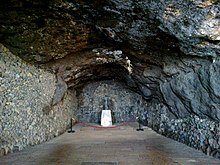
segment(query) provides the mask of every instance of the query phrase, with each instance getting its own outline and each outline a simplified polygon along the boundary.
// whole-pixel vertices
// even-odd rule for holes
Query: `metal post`
[[[71,123],[71,127],[69,131],[68,132],[68,133],[72,133],[76,132],[72,129],[73,125],[73,119],[72,118],[70,119]]]
[[[138,118],[139,128],[135,130],[140,131],[144,131],[143,127],[142,129],[141,126],[141,121],[139,116]]]

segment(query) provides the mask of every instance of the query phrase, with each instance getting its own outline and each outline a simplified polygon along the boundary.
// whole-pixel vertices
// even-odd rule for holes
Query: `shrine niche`
[[[102,82],[97,82],[86,86],[79,97],[79,107],[78,112],[74,115],[76,115],[79,121],[87,123],[94,123],[101,124],[101,118],[103,110],[111,110],[105,113],[112,117],[111,118],[112,124],[122,123],[125,122],[136,121],[136,117],[141,115],[142,120],[145,120],[147,115],[146,106],[145,102],[140,95],[131,91],[118,82],[108,81],[100,81]]]

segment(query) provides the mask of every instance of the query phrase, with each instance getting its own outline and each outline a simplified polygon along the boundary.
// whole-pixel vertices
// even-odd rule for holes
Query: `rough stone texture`
[[[80,0],[72,1],[59,1],[53,0],[46,2],[42,0],[37,1],[21,0],[8,0],[0,7],[1,11],[0,15],[1,25],[0,29],[2,42],[16,54],[27,60],[43,62],[55,59],[61,58],[71,53],[102,45],[112,45],[118,47],[122,47],[125,49],[131,49],[142,52],[146,52],[154,56],[156,52],[168,53],[171,49],[176,50],[180,50],[189,55],[217,57],[220,53],[219,12],[220,8],[218,0],[205,1],[197,0],[190,1],[184,0],[177,1],[173,0],[158,0],[160,1],[144,0],[139,1],[129,0],[126,1],[122,0],[92,1],[84,1]]]
[[[136,1],[130,0],[126,1],[120,0],[110,0],[100,3],[96,2],[96,3],[78,1],[82,8],[81,11],[82,15],[91,20],[96,20],[95,24],[97,29],[109,39],[114,41],[122,45],[128,45],[137,50],[154,51],[158,48],[166,50],[166,48],[171,49],[175,49],[178,47],[186,54],[191,55],[216,57],[220,55],[220,43],[219,18],[220,14],[219,12],[220,8],[218,0],[207,1],[195,0],[191,1],[183,0],[178,1],[172,0],[161,0],[157,1],[147,0]]]
[[[55,105],[60,102],[63,98],[65,93],[66,93],[67,89],[67,85],[66,84],[62,79],[61,77],[57,76],[56,88],[53,98],[52,104]]]
[[[114,79],[123,83],[137,93],[142,95],[144,99],[148,101],[147,105],[151,105],[152,115],[158,112],[154,108],[154,101],[162,103],[167,111],[168,121],[181,121],[181,123],[194,121],[194,115],[205,121],[206,125],[213,122],[219,123],[220,117],[220,102],[219,85],[220,51],[219,0],[178,0],[160,0],[156,1],[148,0],[125,0],[86,1],[82,0],[68,1],[53,0],[49,1],[11,0],[5,0],[0,7],[0,40],[13,52],[27,61],[40,62],[42,66],[50,69],[65,81],[68,88],[76,89],[79,94],[84,86],[95,81]],[[55,103],[62,99],[65,88],[57,88],[58,92],[54,95],[52,91],[48,90],[50,98],[54,97]],[[46,105],[40,104],[44,115],[50,114],[49,98],[46,98]],[[194,141],[194,130],[189,128],[187,137],[190,141]],[[153,123],[152,127],[159,131],[160,122]],[[163,119],[159,116],[153,115],[155,121]],[[211,134],[208,127],[203,127],[207,134]],[[169,124],[167,125],[173,130],[180,129]],[[55,85],[55,77],[52,81],[49,76],[47,81],[51,81]],[[217,140],[218,132],[213,133]],[[2,103],[0,111],[3,111],[4,107]],[[0,72],[1,76],[8,72]],[[11,86],[16,82],[10,82]],[[35,93],[33,98],[38,97]],[[92,110],[86,107],[85,110]],[[0,130],[4,129],[0,125]],[[204,152],[210,153],[205,149]],[[169,135],[163,132],[164,135]]]
[[[147,121],[148,119],[148,126],[152,127],[154,130],[163,135],[178,141],[186,144],[192,147],[202,151],[208,155],[213,156],[217,158],[220,158],[220,144],[219,142],[220,126],[219,122],[216,122],[207,118],[201,118],[197,116],[193,115],[186,117],[178,119],[171,119],[169,113],[169,109],[164,105],[160,103],[153,103],[150,105],[149,103],[147,110],[148,116]]]
[[[184,53],[192,55],[201,56],[210,56],[215,57],[220,55],[220,35],[219,26],[220,28],[219,22],[220,24],[219,18],[220,14],[219,12],[220,8],[219,4],[220,4],[218,0],[205,1],[199,0],[188,1],[184,0],[177,1],[173,0],[162,0],[158,2],[153,2],[149,5],[148,9],[152,9],[157,16],[161,23],[159,27],[164,31],[169,33],[177,37],[180,42],[180,48]]]
[[[148,63],[142,60],[132,59],[133,71],[131,77],[138,87],[138,90],[134,88],[136,92],[141,93],[144,98],[149,101],[155,99],[163,103],[168,106],[171,113],[177,118],[186,117],[191,114],[195,114],[203,118],[206,117],[213,119],[211,120],[219,121],[220,106],[219,97],[219,79],[219,66],[220,62],[218,58],[212,63],[206,59],[194,57],[194,58],[182,55],[183,54],[178,54],[175,56],[166,56],[168,55],[161,56],[161,60],[156,63],[149,63],[154,61],[151,57],[144,58],[150,62]]]
[[[184,117],[188,114],[196,114],[202,117],[208,117],[219,122],[220,118],[220,108],[219,89],[219,85],[220,62],[218,61],[210,65],[201,67],[197,72],[190,72],[186,74],[181,74],[174,79],[168,82],[163,83],[162,82],[160,86],[161,92],[166,103],[173,112],[179,117]]]
[[[101,48],[97,48],[89,51],[84,51],[79,53],[71,54],[61,59],[47,63],[47,66],[52,69],[52,71],[62,78],[65,82],[69,88],[76,88],[76,89],[80,86],[84,86],[84,85],[94,81],[105,79],[112,79],[114,78],[122,80],[128,78],[129,71],[133,69],[128,66],[128,62],[129,58],[124,55],[121,50],[114,50]]]
[[[146,107],[145,103],[146,103],[142,98],[142,96],[130,90],[125,88],[125,86],[116,81],[101,81],[103,82],[98,82],[87,85],[83,90],[79,97],[79,107],[78,112],[76,115],[80,121],[85,122],[96,123],[100,123],[101,121],[101,111],[104,110],[104,101],[105,97],[107,97],[108,103],[108,109],[112,111],[112,116],[113,124],[115,123],[132,122],[137,121],[136,117],[140,117],[142,121],[146,121],[145,107]]]
[[[52,107],[52,101],[55,90],[56,80],[55,76],[52,74],[29,64],[23,61],[19,58],[15,56],[7,49],[2,45],[0,45],[0,121],[0,143],[1,155],[20,150],[28,146],[38,144],[50,139],[64,132],[69,124],[69,120],[72,116],[77,104],[74,93],[65,94],[63,101]]]
[[[90,30],[86,26],[79,22],[73,17],[67,13],[65,14],[61,11],[57,11],[56,7],[52,11],[48,6],[36,3],[36,7],[34,3],[33,6],[29,5],[28,7],[22,1],[18,2],[11,2],[11,4],[7,4],[7,2],[2,6],[1,10],[4,14],[0,14],[1,25],[0,32],[0,37],[2,40],[1,42],[9,48],[14,54],[19,56],[27,61],[45,62],[49,60],[61,58],[65,56],[71,52],[75,52],[87,47],[87,44],[90,37]],[[17,4],[22,4],[18,7]],[[15,7],[12,7],[14,3]]]

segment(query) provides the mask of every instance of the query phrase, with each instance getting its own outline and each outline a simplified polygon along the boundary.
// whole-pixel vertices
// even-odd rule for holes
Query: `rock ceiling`
[[[191,1],[185,0],[162,0],[158,1],[146,0],[106,0],[102,1],[90,0],[69,0],[65,1],[59,0],[42,1],[26,0],[4,0],[0,8],[0,36],[1,42],[15,54],[19,56],[26,61],[45,68],[56,74],[66,82],[69,88],[77,88],[91,82],[106,79],[117,79],[124,83],[130,88],[143,95],[146,100],[156,99],[162,102],[169,107],[171,112],[180,117],[193,113],[203,116],[208,116],[214,119],[220,119],[220,100],[219,74],[220,39],[220,5],[218,0],[195,0]],[[211,108],[213,112],[208,112]]]

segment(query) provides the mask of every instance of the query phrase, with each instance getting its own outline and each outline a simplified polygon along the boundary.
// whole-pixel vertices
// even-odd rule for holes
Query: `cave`
[[[70,127],[70,122],[73,118],[78,123],[91,123],[99,126],[101,122],[101,113],[104,108],[104,99],[108,98],[108,107],[111,111],[113,125],[129,122],[137,122],[137,117],[141,125],[150,128],[159,134],[185,144],[215,158],[220,158],[220,70],[220,4],[218,0],[181,0],[177,1],[171,0],[152,1],[148,0],[106,0],[102,1],[80,0],[51,0],[47,1],[39,0],[3,0],[0,11],[0,156],[19,151],[45,142],[66,132]]]

